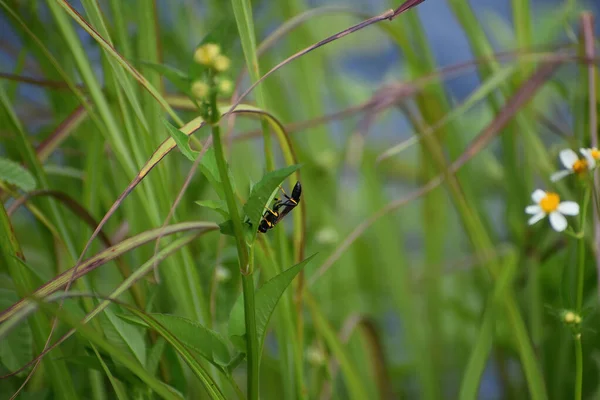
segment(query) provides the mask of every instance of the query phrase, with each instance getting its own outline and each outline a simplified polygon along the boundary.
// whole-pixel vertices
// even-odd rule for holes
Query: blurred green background
[[[570,398],[582,375],[583,398],[598,396],[598,363],[596,258],[592,219],[583,221],[587,235],[582,241],[552,232],[546,220],[529,228],[524,210],[534,189],[555,187],[565,198],[580,201],[581,187],[570,182],[550,183],[560,148],[590,147],[597,102],[588,73],[599,63],[580,63],[585,45],[598,48],[598,36],[583,38],[582,21],[600,10],[596,2],[511,0],[501,1],[428,0],[390,21],[385,20],[319,48],[281,68],[242,101],[269,113],[286,131],[269,130],[276,169],[289,164],[291,153],[301,165],[302,206],[260,239],[253,248],[256,286],[316,253],[279,302],[268,328],[260,366],[260,398],[559,399]],[[229,314],[242,289],[235,241],[215,229],[224,217],[195,202],[220,199],[205,167],[198,168],[176,148],[157,164],[150,158],[169,135],[162,119],[185,125],[199,115],[175,78],[191,73],[190,62],[197,46],[211,31],[233,64],[227,75],[244,91],[256,79],[245,72],[248,49],[242,44],[254,35],[261,75],[295,52],[401,3],[390,1],[245,1],[241,0],[119,1],[0,1],[0,158],[13,161],[0,175],[4,208],[0,292],[0,375],[8,375],[31,361],[45,347],[55,308],[9,314],[11,305],[75,265],[96,225],[141,171],[156,165],[119,206],[104,228],[107,242],[95,241],[83,259],[125,242],[117,262],[101,260],[69,289],[83,296],[65,297],[64,314],[78,321],[118,288],[130,274],[153,258],[157,250],[172,245],[175,250],[118,299],[146,312],[178,315],[228,337]],[[44,358],[18,398],[156,398],[160,386],[188,399],[213,398],[180,350],[148,327],[130,323],[126,307],[113,304]],[[260,116],[244,113],[222,119],[223,142],[240,207],[268,169]],[[241,360],[227,377],[192,345],[192,353],[227,398],[246,397],[246,363]],[[585,269],[583,323],[574,328],[563,321],[564,310],[582,311],[575,301],[578,260]],[[140,248],[126,241],[164,226],[197,221],[195,238],[184,232],[149,237]],[[0,399],[9,398],[25,383],[30,367],[0,381]],[[565,57],[556,72],[539,82],[533,79],[550,55]],[[184,342],[200,338],[197,328],[166,325]],[[583,335],[582,374],[576,373],[576,334]],[[54,331],[52,344],[71,328],[66,316]],[[209,126],[195,131],[195,150],[210,136]],[[34,185],[36,191],[24,208],[10,210]],[[450,165],[467,155],[473,157],[454,174]],[[442,184],[424,193],[420,189],[439,176]],[[240,18],[244,13],[254,22],[244,31]],[[498,118],[508,111],[508,122],[498,129]],[[296,180],[289,178],[283,185],[289,193]],[[485,147],[468,147],[484,137]],[[219,99],[225,108],[231,95]],[[233,359],[237,350],[226,342]],[[181,191],[191,170],[190,184]],[[531,102],[517,102],[524,94]]]

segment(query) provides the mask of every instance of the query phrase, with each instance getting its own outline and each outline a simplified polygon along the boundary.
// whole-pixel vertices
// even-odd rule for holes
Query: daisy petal
[[[550,223],[554,230],[558,232],[561,232],[565,230],[567,226],[567,221],[565,217],[559,212],[555,211],[555,212],[550,213],[549,220],[550,218]]]
[[[540,206],[536,205],[531,205],[526,207],[525,212],[527,214],[537,214],[541,212],[542,212],[542,210]]]
[[[586,160],[588,165],[588,169],[591,170],[595,168],[596,162],[593,156],[592,155],[591,149],[587,149],[581,148],[580,150],[581,154],[585,157]]]
[[[587,159],[591,154],[591,149],[587,148],[580,148],[579,150],[580,154],[581,154]]]
[[[532,199],[535,203],[539,203],[546,195],[546,192],[542,190],[538,189],[536,189],[532,194]]]
[[[566,202],[561,202],[558,207],[558,211],[562,214],[572,216],[578,215],[580,210],[579,207],[578,203],[571,201],[564,201]]]
[[[552,174],[550,178],[552,182],[555,182],[573,173],[573,171],[569,170],[562,170]]]
[[[545,217],[546,214],[542,212],[539,213],[533,216],[528,220],[528,224],[531,225],[535,224],[536,223]]]
[[[565,149],[561,151],[560,150],[559,157],[564,167],[568,169],[572,170],[573,166],[574,163],[578,160],[578,156],[577,155],[573,150],[569,149]]]

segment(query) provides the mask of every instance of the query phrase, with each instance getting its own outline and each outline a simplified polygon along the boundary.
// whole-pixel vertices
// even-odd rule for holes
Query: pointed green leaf
[[[125,323],[113,313],[109,307],[104,310],[108,320],[121,339],[140,362],[143,366],[146,362],[146,350],[144,338],[141,332],[137,328]]]
[[[269,320],[280,298],[286,289],[295,277],[315,255],[312,255],[301,262],[288,269],[270,280],[264,284],[257,290],[255,298],[256,329],[259,343],[263,343],[264,337]],[[243,296],[240,296],[236,302],[231,312],[229,322],[229,335],[231,340],[241,351],[245,351],[245,325],[243,301]]]
[[[224,235],[232,236],[233,237],[235,236],[233,228],[233,224],[232,220],[227,220],[220,224],[219,225],[220,233]]]
[[[215,366],[220,367],[226,366],[231,360],[228,348],[225,339],[218,333],[205,327],[201,324],[195,321],[180,316],[157,313],[148,314],[160,324],[169,330],[169,332],[185,345],[190,348],[196,351]],[[124,320],[148,327],[148,323],[141,319],[135,316],[121,315]]]
[[[173,139],[176,143],[182,154],[186,156],[190,161],[194,161],[200,152],[192,150],[189,145],[189,137],[184,133],[169,123],[167,120],[163,119],[163,123],[167,128],[169,134]]]
[[[170,66],[163,64],[159,64],[151,62],[143,61],[140,63],[145,66],[149,67],[157,72],[164,77],[169,81],[179,90],[184,94],[189,95],[190,91],[191,81],[190,77],[182,71]]]
[[[163,337],[159,337],[156,342],[151,349],[149,354],[147,358],[146,369],[152,374],[156,374],[159,366],[159,363],[165,348],[166,342]]]
[[[16,186],[25,191],[31,191],[35,189],[36,185],[36,181],[33,175],[26,169],[19,164],[0,156],[0,180]]]
[[[0,363],[4,365],[9,371],[14,371],[29,362],[33,357],[33,340],[30,325],[21,323],[17,326],[5,337],[0,340]],[[7,289],[0,289],[0,310],[6,309],[16,302],[19,298],[15,291]],[[20,376],[27,373],[25,370],[18,375]]]
[[[253,186],[248,201],[244,205],[243,210],[254,229],[254,235],[256,234],[258,225],[260,222],[266,206],[268,206],[274,197],[279,186],[287,177],[300,168],[300,164],[297,164],[266,173],[261,180]]]
[[[196,202],[199,206],[208,208],[218,212],[219,213],[226,219],[230,217],[227,210],[227,206],[225,202],[221,200],[204,200],[202,201],[196,201]]]

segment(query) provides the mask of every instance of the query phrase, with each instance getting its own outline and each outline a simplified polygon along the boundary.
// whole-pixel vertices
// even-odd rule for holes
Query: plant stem
[[[242,274],[242,278],[244,302],[244,306],[246,330],[247,356],[247,391],[249,400],[258,400],[259,374],[259,357],[258,340],[256,332],[256,328],[254,296],[254,289],[253,276]]]
[[[219,123],[220,115],[217,105],[217,93],[213,91],[210,100],[212,134],[215,153],[215,158],[223,186],[225,198],[235,235],[241,274],[242,272],[243,293],[247,342],[247,362],[248,366],[247,377],[247,386],[248,400],[258,400],[259,372],[259,350],[256,329],[253,272],[253,254],[249,257],[245,241],[243,228],[238,209],[229,177],[222,144]]]
[[[216,97],[216,93],[211,96],[211,113],[212,135],[216,163],[223,186],[224,193],[229,215],[232,221],[236,242],[239,259],[241,274],[252,274],[248,261],[248,254],[244,238],[244,234],[241,220],[231,184],[225,159],[221,137],[219,122],[220,115],[217,106]]]
[[[582,346],[580,333],[575,336],[575,348],[576,364],[575,387],[575,395],[574,400],[582,400],[582,379],[583,373],[582,350]]]
[[[581,237],[578,242],[578,258],[577,277],[576,300],[576,310],[578,315],[581,315],[583,303],[584,280],[585,264],[585,242],[583,234],[585,230],[585,219],[591,192],[589,186],[585,192],[582,204],[580,227]],[[581,334],[576,332],[575,339],[575,355],[576,359],[575,384],[575,395],[574,399],[578,400],[582,398],[582,383],[583,378],[582,351]]]

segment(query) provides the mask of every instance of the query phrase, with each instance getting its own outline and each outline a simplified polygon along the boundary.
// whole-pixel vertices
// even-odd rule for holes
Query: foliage
[[[0,195],[0,394],[71,399],[150,398],[274,399],[351,398],[586,398],[598,395],[597,312],[600,229],[598,191],[600,85],[593,16],[568,0],[549,10],[535,8],[530,0],[511,1],[512,25],[496,14],[475,13],[467,0],[447,0],[474,59],[457,65],[439,66],[426,33],[435,1],[389,2],[377,17],[344,7],[309,8],[310,1],[281,0],[275,9],[247,0],[188,2],[57,1],[19,2],[0,0],[0,20],[9,34],[0,68]],[[344,67],[393,47],[401,56],[384,79],[359,80]],[[470,74],[479,82],[468,95],[455,95],[451,79]],[[277,201],[299,181],[303,185],[299,205],[288,208]],[[264,234],[257,229],[266,217],[274,226]]]

